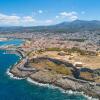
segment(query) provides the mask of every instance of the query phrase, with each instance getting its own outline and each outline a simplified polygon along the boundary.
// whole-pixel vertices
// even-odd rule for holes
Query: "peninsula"
[[[40,38],[34,39],[36,38],[32,38],[30,39],[26,39],[26,42],[22,45],[21,46],[16,48],[23,55],[21,61],[10,69],[10,74],[11,72],[14,76],[27,79],[28,78],[30,78],[35,81],[41,83],[45,84],[49,84],[63,88],[65,90],[71,90],[81,92],[82,92],[83,90],[84,94],[97,98],[100,98],[100,57],[100,53],[97,51],[93,50],[87,50],[73,46],[71,47],[65,47],[66,45],[66,40],[58,39],[54,40],[56,39],[51,38],[51,40],[47,40],[47,38]]]

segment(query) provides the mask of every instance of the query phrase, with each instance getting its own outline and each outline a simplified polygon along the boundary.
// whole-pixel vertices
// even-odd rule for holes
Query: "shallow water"
[[[24,41],[25,40],[17,39],[9,39],[11,40],[1,41],[0,42],[0,46],[2,46],[13,45],[17,46],[23,43]]]

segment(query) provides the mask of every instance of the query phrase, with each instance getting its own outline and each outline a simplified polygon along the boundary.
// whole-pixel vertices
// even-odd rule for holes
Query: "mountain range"
[[[63,22],[55,25],[43,26],[35,26],[27,27],[17,26],[13,26],[11,27],[12,26],[8,27],[0,27],[0,32],[74,32],[89,31],[100,31],[100,21],[94,20],[90,21],[80,20],[74,20],[76,21],[68,22]]]

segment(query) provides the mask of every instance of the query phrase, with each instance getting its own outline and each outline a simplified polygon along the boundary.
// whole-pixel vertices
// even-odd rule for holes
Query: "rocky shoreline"
[[[20,70],[19,67],[22,67],[21,64],[24,65],[25,65],[26,62],[22,63],[25,59],[22,59],[19,63],[10,69],[10,73],[11,73],[15,76],[21,78],[30,78],[34,81],[45,84],[50,84],[61,88],[65,90],[71,90],[81,92],[85,92],[83,93],[89,96],[91,96],[95,98],[99,98],[100,100],[100,84],[96,84],[95,82],[91,82],[83,80],[77,79],[71,76],[63,76],[63,78],[61,74],[56,74],[52,75],[52,73],[46,70],[38,70],[36,69],[35,71],[27,70]]]

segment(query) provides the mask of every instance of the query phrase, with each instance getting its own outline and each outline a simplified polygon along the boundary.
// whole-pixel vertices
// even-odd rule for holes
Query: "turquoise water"
[[[0,42],[0,46],[2,46],[13,45],[17,46],[24,42],[24,40],[18,39],[9,39],[11,40],[1,41]]]
[[[0,50],[0,100],[87,100],[84,96],[80,95],[70,94],[66,93],[62,93],[59,89],[53,89],[46,87],[39,86],[34,84],[32,84],[25,80],[16,80],[9,77],[6,73],[7,69],[12,65],[18,61],[20,57],[14,54],[5,54],[6,51],[4,50]]]

